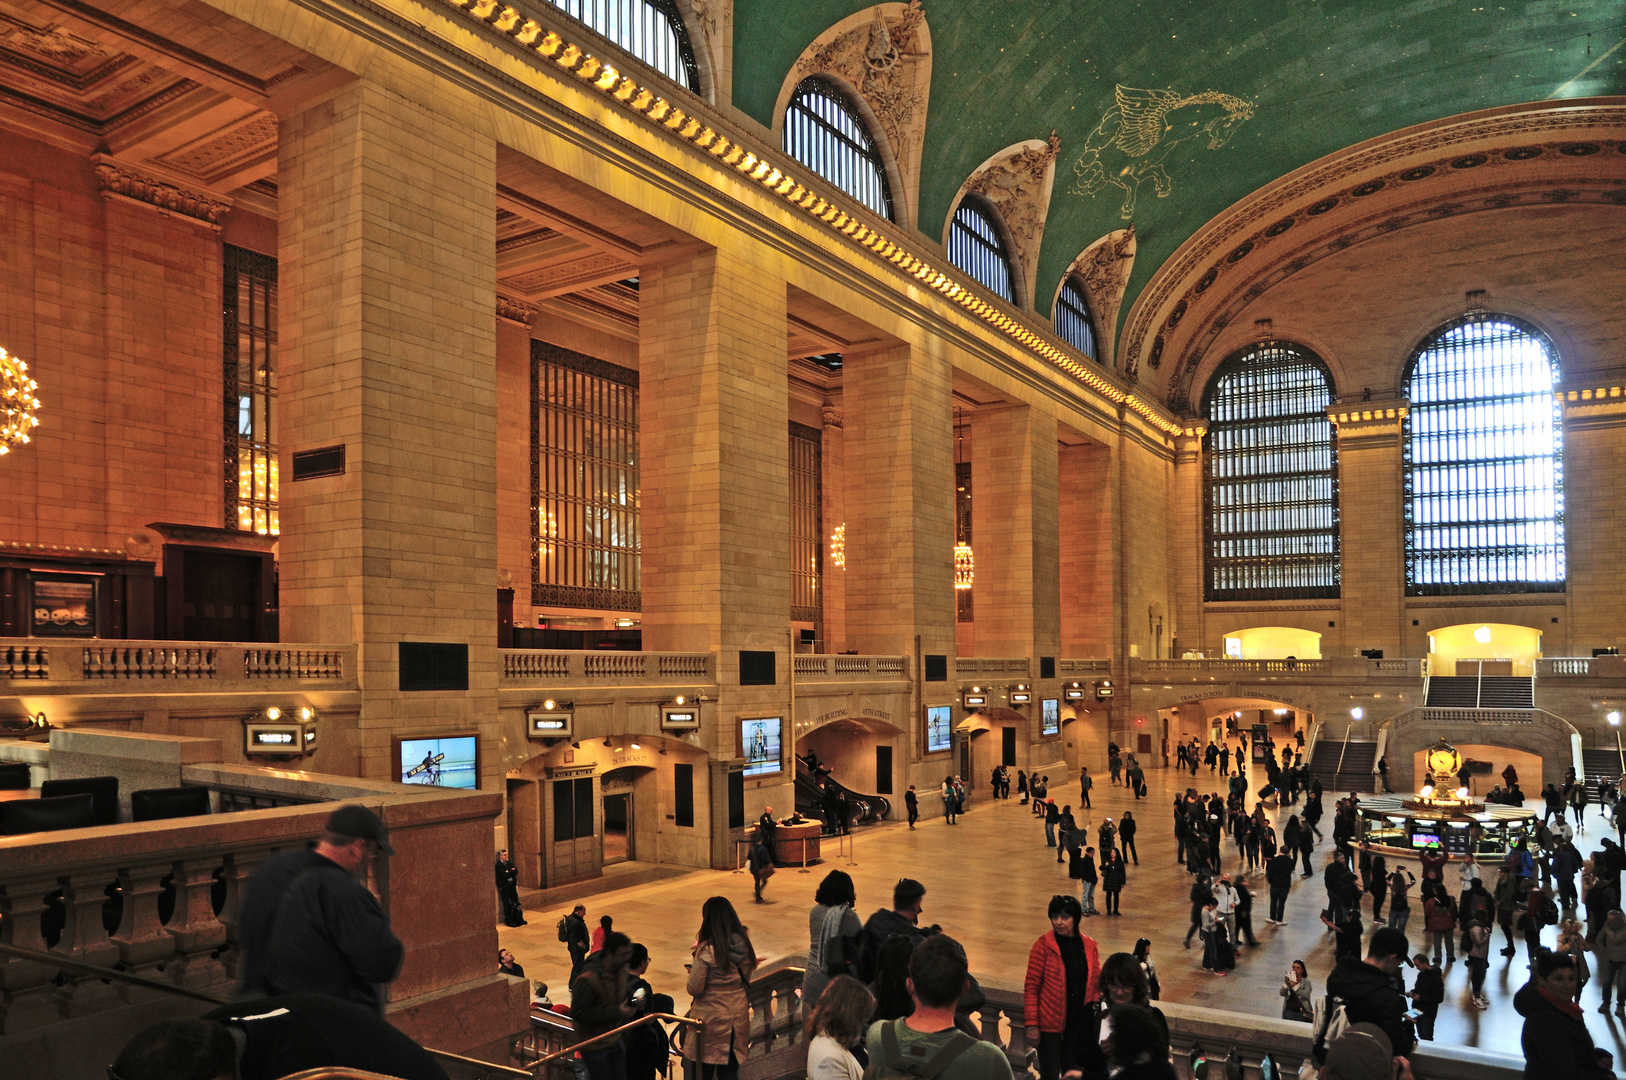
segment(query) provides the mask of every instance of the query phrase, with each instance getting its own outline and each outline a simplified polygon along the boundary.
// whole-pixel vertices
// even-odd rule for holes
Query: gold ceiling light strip
[[[738,144],[642,84],[497,0],[445,0],[449,5],[536,54],[542,60],[572,74],[603,95],[702,150],[841,235],[912,276],[1112,402],[1127,407],[1170,436],[1185,429],[1138,396],[1126,392],[992,304],[975,295],[951,277],[814,192],[767,160]]]

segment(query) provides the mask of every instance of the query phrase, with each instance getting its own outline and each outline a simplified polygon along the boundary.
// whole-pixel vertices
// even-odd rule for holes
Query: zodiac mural
[[[1215,90],[1188,96],[1167,90],[1115,86],[1115,102],[1088,137],[1082,153],[1074,165],[1076,181],[1071,191],[1094,197],[1110,184],[1124,191],[1119,217],[1128,221],[1133,215],[1141,182],[1150,176],[1157,198],[1167,197],[1173,191],[1173,182],[1163,163],[1179,145],[1205,135],[1208,149],[1217,150],[1226,145],[1241,123],[1253,117],[1253,103]]]

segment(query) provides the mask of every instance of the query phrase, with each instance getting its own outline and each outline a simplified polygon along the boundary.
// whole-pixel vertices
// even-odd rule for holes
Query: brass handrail
[[[324,1066],[306,1070],[286,1076],[281,1080],[400,1080],[397,1077],[341,1066]]]
[[[489,1074],[493,1072],[503,1075],[528,1078],[526,1080],[535,1080],[534,1074],[529,1070],[510,1067],[445,1051],[422,1047],[426,1052],[437,1058],[466,1065],[476,1066]]]
[[[654,1013],[619,1026],[592,1038],[574,1044],[564,1049],[537,1059],[529,1063],[531,1068],[535,1069],[551,1061],[620,1035],[625,1031],[652,1021],[669,1021],[698,1028],[703,1026],[702,1022],[689,1017],[663,1013]]]

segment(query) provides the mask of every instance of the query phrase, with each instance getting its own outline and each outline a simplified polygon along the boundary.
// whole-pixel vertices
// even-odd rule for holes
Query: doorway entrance
[[[603,864],[608,865],[627,861],[632,857],[631,830],[631,807],[633,795],[623,792],[603,795]]]

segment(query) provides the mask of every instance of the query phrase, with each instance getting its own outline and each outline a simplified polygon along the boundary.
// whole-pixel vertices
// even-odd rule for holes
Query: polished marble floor
[[[955,827],[928,816],[913,833],[902,822],[861,829],[850,855],[832,856],[807,874],[785,867],[769,880],[765,904],[754,904],[748,874],[702,870],[585,897],[590,925],[609,913],[617,929],[650,947],[650,982],[685,1006],[684,970],[704,899],[717,893],[731,898],[750,929],[758,954],[768,958],[807,950],[808,912],[817,883],[828,868],[844,869],[854,877],[861,916],[889,904],[891,887],[901,875],[916,878],[927,886],[923,921],[938,924],[965,944],[974,973],[985,983],[1019,989],[1030,945],[1047,927],[1045,909],[1052,894],[1078,891],[1046,844],[1039,820],[1015,801],[976,801]],[[1150,938],[1164,999],[1279,1017],[1281,976],[1295,958],[1304,960],[1320,988],[1333,963],[1332,937],[1317,919],[1326,901],[1319,874],[1331,851],[1330,827],[1314,858],[1315,879],[1296,879],[1282,928],[1265,925],[1266,891],[1262,878],[1255,879],[1257,948],[1241,948],[1236,971],[1221,979],[1202,970],[1199,940],[1188,952],[1180,945],[1188,924],[1190,879],[1176,862],[1170,809],[1174,795],[1192,781],[1169,770],[1148,770],[1149,796],[1137,803],[1127,789],[1097,781],[1091,810],[1079,811],[1077,782],[1060,783],[1061,767],[1050,768],[1051,792],[1093,831],[1103,819],[1132,809],[1139,823],[1139,867],[1131,867],[1118,918],[1087,918],[1084,930],[1099,942],[1102,954],[1131,949],[1138,936]],[[1447,997],[1437,1021],[1436,1040],[1518,1054],[1522,1019],[1512,1007],[1512,994],[1528,977],[1523,951],[1510,960],[1496,953],[1502,942],[1497,930],[1486,986],[1491,1008],[1482,1012],[1469,1003],[1466,969],[1460,961],[1446,970]],[[501,943],[514,951],[530,976],[550,983],[556,999],[567,1000],[568,958],[556,935],[556,920],[571,906],[568,900],[528,912],[529,926],[499,929]],[[1626,1023],[1598,1013],[1598,990],[1589,985],[1582,999],[1593,1038],[1626,1062]],[[1586,856],[1605,828],[1596,807],[1590,807],[1578,846]],[[1196,781],[1203,792],[1223,786],[1204,768]],[[1414,953],[1421,947],[1420,906],[1410,929]],[[1233,871],[1235,848],[1226,841],[1224,867]],[[1294,808],[1276,812],[1278,833]]]

